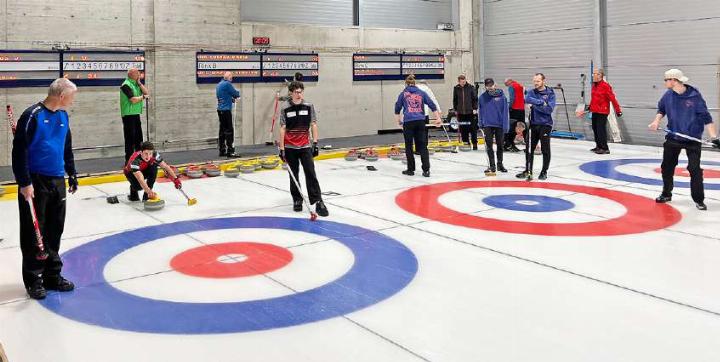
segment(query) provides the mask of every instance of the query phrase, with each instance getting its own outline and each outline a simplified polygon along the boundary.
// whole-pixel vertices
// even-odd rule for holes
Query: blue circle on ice
[[[638,176],[621,172],[616,170],[617,167],[624,165],[642,163],[651,163],[661,165],[662,159],[616,159],[614,160],[606,160],[594,161],[583,164],[580,167],[581,170],[589,174],[609,179],[656,186],[662,186],[663,182],[660,177],[652,178]],[[684,181],[674,181],[674,187],[679,188],[690,188],[690,182]],[[704,188],[710,190],[720,190],[720,183],[705,183]],[[702,161],[702,165],[720,166],[720,162],[706,161]]]
[[[508,194],[510,195],[497,195],[485,197],[482,201],[487,204],[496,208],[505,209],[514,211],[535,212],[550,212],[563,211],[571,209],[576,206],[571,202],[555,197],[536,195]]]
[[[235,217],[184,221],[141,228],[101,238],[67,251],[62,257],[65,265],[63,275],[76,282],[76,290],[66,293],[51,293],[40,303],[53,312],[76,321],[108,328],[138,332],[174,334],[213,334],[255,331],[294,326],[338,317],[370,306],[390,297],[401,290],[413,280],[418,268],[418,262],[413,253],[400,242],[374,231],[346,224],[320,220],[312,222],[306,219],[274,217]],[[127,293],[116,288],[104,278],[103,271],[108,262],[117,255],[129,249],[154,240],[199,231],[244,228],[260,228],[289,230],[317,234],[341,243],[354,253],[354,263],[349,271],[334,281],[312,289],[285,296],[252,301],[213,303],[192,303],[157,300]]]

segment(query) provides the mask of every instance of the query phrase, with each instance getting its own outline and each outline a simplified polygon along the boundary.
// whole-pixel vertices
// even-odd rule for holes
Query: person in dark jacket
[[[232,85],[232,73],[228,71],[224,73],[223,78],[216,86],[217,110],[219,121],[219,131],[218,140],[219,156],[228,158],[239,157],[235,152],[233,145],[234,141],[234,128],[232,111],[233,105],[240,96],[240,92]]]
[[[505,151],[514,152],[521,152],[515,145],[515,140],[517,133],[516,131],[518,123],[523,122],[522,126],[525,126],[525,113],[524,88],[521,84],[511,78],[507,78],[504,83],[508,88],[508,97],[509,109],[510,127],[508,132],[506,132],[504,145]]]
[[[420,153],[423,173],[424,177],[430,177],[430,167],[429,156],[425,139],[425,119],[424,106],[427,105],[434,113],[435,119],[432,123],[438,126],[442,121],[441,116],[435,104],[426,93],[417,88],[414,75],[409,75],[405,81],[406,87],[398,96],[394,109],[397,123],[403,128],[407,165],[407,169],[401,173],[410,176],[414,175],[415,167],[415,161],[413,151],[413,143],[416,149]]]
[[[472,143],[473,150],[477,150],[477,133],[478,125],[474,115],[477,114],[477,93],[474,87],[468,83],[464,74],[458,77],[458,83],[453,90],[453,107],[456,113],[461,134],[462,141],[466,144]]]
[[[703,171],[700,166],[701,146],[699,142],[687,139],[677,134],[681,134],[699,139],[703,136],[703,130],[707,130],[712,140],[713,148],[720,148],[720,142],[717,138],[717,133],[705,101],[698,89],[685,83],[689,80],[679,69],[670,69],[664,73],[664,79],[667,90],[658,103],[658,109],[656,117],[648,127],[654,131],[658,130],[661,121],[666,115],[668,119],[666,140],[663,145],[663,160],[661,164],[661,170],[663,182],[663,190],[660,196],[656,198],[656,202],[663,204],[672,200],[673,178],[679,155],[684,148],[688,159],[687,169],[690,174],[691,196],[699,210],[707,210],[704,199]]]
[[[66,192],[64,175],[68,174],[68,192],[75,193],[78,187],[72,144],[69,117],[66,110],[73,103],[77,88],[69,79],[60,78],[51,83],[46,99],[26,109],[18,121],[12,149],[12,169],[19,188],[18,199],[20,226],[20,247],[22,254],[22,277],[28,295],[34,299],[45,299],[47,290],[66,292],[74,290],[74,284],[64,278],[61,274],[63,264],[59,255],[60,243],[64,228],[66,212]],[[33,203],[47,258],[42,261],[37,258],[39,249],[29,203]]]
[[[589,110],[592,114],[592,126],[596,147],[590,150],[598,154],[610,154],[607,142],[608,137],[607,132],[608,115],[610,114],[610,104],[613,105],[617,118],[622,116],[621,109],[611,86],[604,79],[604,70],[598,69],[592,73],[593,81],[591,92],[591,101],[589,106]],[[580,117],[584,116],[584,112],[577,114]]]
[[[521,178],[532,179],[532,173],[534,157],[534,151],[539,141],[543,157],[543,164],[538,179],[542,180],[546,179],[551,157],[550,146],[550,134],[552,130],[553,123],[552,114],[556,104],[556,97],[554,92],[551,88],[546,86],[546,80],[544,74],[538,72],[533,78],[534,89],[527,91],[525,95],[525,102],[531,105],[530,112],[530,140],[526,140],[526,170],[516,175],[517,178]]]
[[[509,113],[508,102],[501,89],[497,89],[494,81],[491,77],[484,80],[486,91],[479,96],[478,101],[478,107],[479,123],[483,130],[485,138],[485,145],[489,163],[488,168],[484,172],[486,176],[495,176],[497,170],[504,173],[508,171],[503,165],[503,148],[504,136],[509,128]],[[493,150],[493,138],[497,144],[497,169]]]

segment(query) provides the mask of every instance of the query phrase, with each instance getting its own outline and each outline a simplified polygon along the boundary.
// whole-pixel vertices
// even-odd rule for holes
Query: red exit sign
[[[253,40],[253,45],[270,45],[270,38],[268,37],[253,37],[252,42]]]

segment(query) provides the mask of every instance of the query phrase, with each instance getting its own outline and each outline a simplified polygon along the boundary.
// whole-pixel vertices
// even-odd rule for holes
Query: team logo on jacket
[[[408,103],[408,111],[411,112],[421,112],[423,111],[422,104],[423,106],[422,100],[422,96],[420,95],[407,92],[406,95],[406,99]]]

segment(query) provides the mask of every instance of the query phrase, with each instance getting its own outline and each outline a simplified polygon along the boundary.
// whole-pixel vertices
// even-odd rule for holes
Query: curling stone
[[[240,173],[239,169],[233,166],[234,167],[229,167],[224,171],[224,175],[227,177],[232,178],[236,178],[238,177]]]
[[[267,169],[275,169],[279,164],[279,160],[277,159],[267,158],[269,159],[264,159],[261,163],[262,168]]]
[[[359,156],[357,150],[350,150],[344,157],[346,161],[357,161]]]
[[[256,169],[254,164],[246,163],[242,163],[238,168],[240,171],[241,172],[245,174],[253,173],[255,170]]]
[[[472,147],[470,145],[466,145],[464,144],[459,146],[459,151],[464,152],[468,152],[472,150]]]
[[[191,165],[186,168],[185,172],[188,177],[195,179],[202,177],[204,173],[200,167],[193,165]]]
[[[144,202],[144,209],[147,210],[151,211],[163,209],[165,205],[165,201],[159,198],[155,198],[157,199],[149,199],[145,201]]]
[[[367,161],[374,162],[378,160],[379,158],[379,156],[377,152],[373,149],[368,149],[365,154],[365,160]]]
[[[221,174],[221,170],[220,169],[217,165],[213,164],[210,164],[205,167],[204,172],[210,177],[216,177],[220,175]]]

